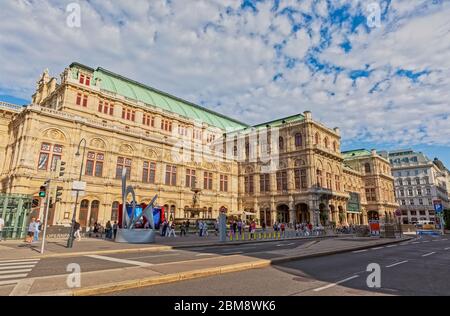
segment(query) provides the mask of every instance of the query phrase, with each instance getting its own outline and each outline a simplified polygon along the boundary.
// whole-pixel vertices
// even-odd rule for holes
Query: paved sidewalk
[[[218,237],[213,234],[206,238],[193,235],[185,237],[163,237],[157,236],[154,244],[136,244],[116,243],[112,241],[98,238],[85,238],[80,241],[75,241],[72,249],[66,248],[67,239],[50,239],[46,241],[44,254],[40,254],[41,242],[30,244],[16,240],[4,241],[0,242],[0,260],[32,258],[47,258],[52,257],[75,256],[87,254],[102,254],[127,252],[136,251],[161,251],[180,248],[185,248],[205,246],[220,246],[232,244],[237,244],[261,242],[273,242],[280,241],[276,239],[249,240],[247,234],[245,240],[233,241],[228,241],[225,243],[220,242]],[[328,236],[295,237],[283,239],[302,239],[329,238],[336,237],[333,235]]]
[[[251,269],[267,267],[273,264],[310,257],[320,256],[369,248],[385,246],[389,244],[403,242],[410,239],[381,239],[349,237],[349,238],[315,239],[293,249],[277,250],[275,246],[271,253],[278,252],[279,256],[274,259],[261,259],[256,255],[240,255],[218,256],[188,261],[181,261],[143,266],[81,273],[81,288],[69,289],[66,284],[70,274],[26,279],[13,288],[10,295],[94,295],[114,292],[127,289],[179,281],[189,279],[198,278],[232,272],[242,271]]]

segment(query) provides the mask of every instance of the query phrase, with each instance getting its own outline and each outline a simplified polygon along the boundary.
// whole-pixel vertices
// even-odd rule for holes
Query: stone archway
[[[338,206],[338,223],[341,225],[345,224],[346,220],[346,218],[344,210],[342,206]]]
[[[319,219],[320,223],[322,226],[326,226],[329,220],[329,216],[327,208],[325,204],[324,203],[320,203],[319,206]]]
[[[281,204],[277,206],[277,219],[276,217],[277,222],[284,223],[288,223],[290,222],[289,213],[289,209],[288,205],[284,204]]]
[[[300,203],[296,205],[296,222],[299,223],[307,223],[311,222],[308,206],[308,204],[304,203]]]

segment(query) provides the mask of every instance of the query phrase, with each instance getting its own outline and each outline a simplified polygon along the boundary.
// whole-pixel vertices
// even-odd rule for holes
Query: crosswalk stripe
[[[88,255],[86,256],[92,258],[96,259],[109,261],[127,264],[129,265],[133,265],[145,267],[153,266],[153,264],[149,263],[142,262],[130,260],[123,259],[110,257],[97,255]]]
[[[0,263],[7,263],[24,262],[37,262],[41,259],[36,258],[38,259],[25,259],[9,260],[0,260]]]
[[[9,280],[5,281],[0,281],[0,286],[7,285],[11,285],[16,284],[20,281],[18,280]]]
[[[0,275],[4,274],[17,273],[29,272],[33,270],[31,269],[19,269],[17,270],[1,271],[0,270]]]
[[[5,275],[0,275],[0,279],[6,279],[19,278],[23,278],[27,276],[26,272],[25,274],[21,274]]]
[[[36,266],[34,265],[23,265],[19,266],[6,266],[0,267],[0,270],[4,270],[17,269],[28,268],[32,268]]]
[[[26,265],[31,265],[31,264],[35,265],[39,262],[15,262],[13,263],[0,263],[0,266],[9,266]]]
[[[13,285],[18,284],[21,280],[25,279],[35,266],[39,263],[40,259],[16,259],[12,260],[0,260],[0,286]]]

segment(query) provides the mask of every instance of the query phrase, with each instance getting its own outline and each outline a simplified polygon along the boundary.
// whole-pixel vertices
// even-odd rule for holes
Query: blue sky
[[[438,156],[450,167],[450,1],[370,0],[333,0],[161,0],[126,2],[117,0],[81,1],[81,28],[67,27],[66,7],[71,1],[45,0],[18,0],[0,2],[0,100],[21,104],[30,100],[39,74],[47,67],[55,77],[72,62],[76,61],[95,67],[101,66],[249,123],[256,123],[311,110],[314,118],[332,127],[341,127],[344,149],[364,147],[382,149],[412,148],[423,151],[431,158]],[[367,21],[372,17],[369,4],[375,4],[379,9],[379,24],[374,27]]]

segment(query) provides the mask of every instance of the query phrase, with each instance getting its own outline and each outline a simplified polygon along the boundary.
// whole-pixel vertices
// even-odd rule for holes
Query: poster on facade
[[[379,220],[375,220],[371,219],[373,220],[369,220],[369,229],[370,227],[371,236],[380,236],[380,224]]]

